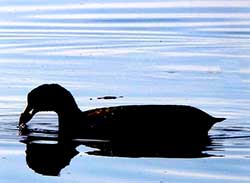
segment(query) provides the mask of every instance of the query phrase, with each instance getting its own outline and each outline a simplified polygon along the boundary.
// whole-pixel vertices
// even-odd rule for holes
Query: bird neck
[[[77,108],[73,110],[72,109],[70,110],[57,112],[59,121],[59,140],[63,141],[67,141],[72,139],[74,134],[74,131],[73,131],[78,125],[80,121],[82,111],[78,108]]]

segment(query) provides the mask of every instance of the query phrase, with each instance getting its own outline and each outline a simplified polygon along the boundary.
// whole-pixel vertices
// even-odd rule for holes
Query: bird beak
[[[24,128],[27,122],[30,121],[36,112],[31,106],[27,105],[27,107],[25,109],[23,113],[21,113],[19,120],[19,127]]]

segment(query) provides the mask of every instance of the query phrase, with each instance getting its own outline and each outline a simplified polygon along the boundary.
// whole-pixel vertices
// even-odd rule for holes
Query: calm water
[[[94,182],[182,182],[194,183],[207,182],[250,182],[250,176],[250,25],[250,2],[238,0],[222,1],[150,1],[146,0],[130,1],[82,1],[78,0],[68,1],[55,1],[51,2],[30,0],[25,2],[18,0],[0,2],[0,182],[16,183],[23,182],[63,182],[67,183]],[[60,176],[45,176],[34,172],[26,163],[26,144],[20,142],[26,136],[19,136],[17,126],[18,118],[26,103],[26,95],[33,88],[44,83],[58,83],[64,86],[72,92],[82,110],[105,106],[132,104],[183,104],[192,105],[204,110],[215,116],[228,118],[224,122],[216,125],[210,132],[215,145],[204,152],[215,156],[203,158],[134,158],[91,155],[86,153],[95,150],[82,145],[76,148],[79,153],[71,160],[70,165],[62,169]],[[56,137],[57,129],[57,116],[53,113],[40,113],[33,118],[30,128],[34,129],[34,136],[52,138]],[[106,95],[125,96],[116,100],[99,100],[95,98]]]

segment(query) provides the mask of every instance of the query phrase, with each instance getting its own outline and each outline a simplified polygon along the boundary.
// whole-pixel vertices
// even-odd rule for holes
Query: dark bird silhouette
[[[223,121],[226,118],[215,118],[203,111],[194,107],[182,105],[138,105],[118,106],[103,108],[99,108],[82,112],[78,107],[71,93],[60,85],[56,84],[44,84],[32,90],[27,97],[28,103],[26,108],[20,117],[19,124],[20,128],[25,127],[27,122],[39,111],[54,111],[58,114],[59,124],[59,139],[67,140],[71,140],[75,138],[84,138],[110,140],[110,141],[115,143],[126,142],[134,142],[137,144],[156,144],[167,143],[174,147],[179,144],[183,144],[187,143],[195,145],[208,140],[208,132],[213,125],[217,122]]]

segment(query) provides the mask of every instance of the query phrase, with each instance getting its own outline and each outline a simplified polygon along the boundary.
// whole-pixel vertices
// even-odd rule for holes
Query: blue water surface
[[[37,1],[33,0],[25,1],[15,0],[0,2],[0,168],[0,182],[16,183],[23,182],[63,182],[67,183],[94,182],[186,182],[190,183],[211,182],[225,183],[250,182],[250,111],[250,2],[246,0],[216,1],[150,1],[146,0],[128,1],[99,1]],[[228,118],[223,122],[216,125],[209,133],[215,140],[215,146],[204,152],[215,156],[202,158],[139,158],[117,157],[90,155],[85,153],[94,149],[82,145],[76,148],[80,153],[71,160],[70,164],[61,171],[60,176],[47,176],[36,173],[26,165],[26,145],[20,142],[24,137],[18,135],[17,127],[19,116],[25,106],[27,93],[35,87],[44,83],[59,83],[72,92],[79,106],[83,110],[106,106],[134,104],[182,104],[195,106],[215,116]],[[42,113],[35,116],[31,128],[57,131],[57,116],[53,113]],[[125,96],[116,100],[96,100],[97,97],[106,95]],[[52,136],[45,131],[45,136]]]

